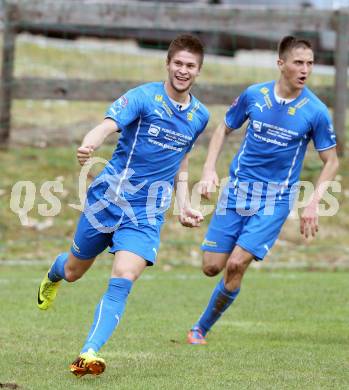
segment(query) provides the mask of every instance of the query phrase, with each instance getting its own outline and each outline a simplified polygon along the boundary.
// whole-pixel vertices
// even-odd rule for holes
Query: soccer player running
[[[297,184],[308,143],[312,140],[322,162],[323,166],[310,202],[303,211],[300,221],[300,231],[305,237],[314,236],[318,230],[318,205],[327,187],[326,183],[334,178],[338,168],[335,135],[327,107],[305,86],[313,67],[314,55],[311,45],[307,40],[286,36],[279,42],[277,63],[280,73],[278,80],[250,86],[232,103],[225,116],[225,122],[217,127],[210,142],[207,158],[202,173],[202,195],[208,198],[210,193],[218,183],[215,165],[226,137],[232,130],[240,128],[244,122],[248,120],[245,137],[237,154],[232,161],[230,168],[230,179],[219,200],[202,245],[203,255],[203,272],[208,276],[215,276],[224,269],[224,275],[215,288],[204,312],[188,333],[187,340],[189,344],[206,344],[206,334],[238,296],[243,276],[253,259],[261,261],[273,245],[292,207],[293,200],[298,192]]]
[[[84,211],[81,215],[70,251],[59,255],[42,281],[38,293],[38,307],[46,311],[52,304],[61,281],[73,282],[81,278],[93,263],[97,255],[108,247],[115,257],[107,290],[96,308],[92,327],[78,357],[70,366],[71,372],[77,376],[88,374],[100,375],[105,369],[105,362],[97,353],[110,337],[120,321],[133,283],[139,278],[146,266],[155,264],[159,244],[159,238],[165,212],[170,205],[172,190],[176,177],[180,176],[182,190],[176,192],[180,212],[179,220],[182,225],[189,227],[198,227],[203,218],[201,213],[191,208],[185,193],[185,179],[188,168],[188,153],[197,138],[207,125],[209,114],[207,109],[189,92],[203,64],[204,51],[201,43],[195,36],[183,34],[172,41],[168,49],[166,66],[168,74],[167,81],[147,83],[129,91],[113,103],[107,111],[103,122],[87,133],[76,153],[81,166],[85,164],[107,136],[117,131],[121,133],[117,146],[110,161],[93,182],[88,191]]]

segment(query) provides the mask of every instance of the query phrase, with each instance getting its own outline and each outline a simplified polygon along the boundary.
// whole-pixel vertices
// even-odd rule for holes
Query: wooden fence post
[[[14,10],[14,6],[5,2],[4,3],[4,23],[3,38],[2,61],[2,65],[0,89],[0,147],[6,146],[8,142],[10,134],[10,121],[13,80],[14,57],[16,33],[12,17]]]
[[[336,130],[337,138],[337,149],[339,156],[343,156],[345,151],[345,144],[346,132],[345,123],[348,98],[348,90],[347,86],[348,76],[349,39],[349,10],[343,10],[345,9],[336,12],[336,38],[335,61],[335,66],[336,70],[335,77],[335,87],[334,110],[334,126]]]

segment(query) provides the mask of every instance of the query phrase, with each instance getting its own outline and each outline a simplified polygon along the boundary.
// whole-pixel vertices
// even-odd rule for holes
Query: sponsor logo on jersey
[[[164,110],[163,112],[162,109],[154,109],[154,112],[159,116],[160,116],[161,119],[163,119]]]
[[[208,246],[211,247],[217,247],[217,242],[213,241],[210,241],[205,238],[203,242],[202,241],[202,245]]]
[[[270,144],[268,143],[273,144],[282,147],[287,147],[288,145],[288,143],[286,142],[281,142],[276,139],[270,138],[267,137],[262,135],[258,134],[256,132],[252,135],[257,139],[264,142]]]
[[[171,109],[165,101],[162,101],[162,106],[166,112],[169,117],[172,117],[173,115],[173,113]]]
[[[262,128],[262,122],[254,120],[253,121],[252,125],[254,130],[254,131],[259,132],[261,132]]]
[[[195,113],[200,107],[200,103],[198,102],[197,102],[187,115],[187,119],[190,121],[192,121]]]
[[[294,107],[289,107],[288,110],[288,115],[290,115],[294,116],[296,112],[296,108]]]
[[[72,246],[75,251],[79,253],[80,253],[80,248],[78,246],[75,242],[76,241],[73,241]]]
[[[270,98],[268,94],[264,96],[264,99],[268,108],[270,109],[272,107],[272,103]]]
[[[306,97],[304,98],[294,106],[298,109],[299,109],[308,103],[310,100],[310,99]]]
[[[119,105],[123,108],[125,108],[128,104],[128,100],[125,95],[123,95],[118,99]]]
[[[272,103],[269,94],[269,89],[266,87],[262,87],[260,90],[260,92],[264,95],[263,97],[265,104],[261,105],[260,103],[256,102],[255,105],[256,106],[260,109],[261,112],[263,112],[263,109],[265,106],[270,109],[272,107]]]
[[[162,127],[152,124],[151,123],[148,130],[148,134],[152,137],[148,137],[148,142],[154,145],[160,146],[160,147],[178,152],[182,152],[184,148],[188,146],[191,142],[193,137],[190,135],[183,134],[174,130]]]
[[[114,117],[118,116],[123,109],[128,105],[128,101],[127,97],[123,95],[114,102],[110,108],[110,110]]]
[[[154,136],[158,136],[160,132],[161,128],[158,126],[152,124],[149,126],[148,133],[149,135]]]
[[[336,136],[334,132],[334,129],[332,124],[329,124],[328,129],[328,130],[331,134],[330,136],[331,140],[335,142],[336,140]]]
[[[193,107],[191,111],[194,113],[200,108],[200,104],[201,103],[197,102],[194,107]]]
[[[262,113],[264,108],[265,107],[267,106],[267,104],[262,105],[258,102],[256,102],[255,104],[256,108],[257,106]]]

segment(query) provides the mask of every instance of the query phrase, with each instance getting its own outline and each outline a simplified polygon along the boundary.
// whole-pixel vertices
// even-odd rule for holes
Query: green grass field
[[[0,193],[0,387],[40,390],[50,389],[162,389],[347,389],[349,381],[348,282],[349,256],[349,195],[348,154],[343,158],[337,180],[342,184],[342,192],[335,194],[341,208],[334,217],[320,217],[320,230],[315,240],[304,241],[299,234],[299,221],[291,218],[287,221],[275,246],[264,262],[247,273],[242,293],[234,306],[217,325],[209,337],[209,345],[203,348],[185,345],[186,332],[204,308],[216,280],[205,278],[200,272],[200,243],[204,236],[210,215],[199,229],[184,229],[170,210],[163,230],[157,268],[147,270],[135,287],[120,327],[102,352],[108,364],[106,373],[102,377],[76,379],[66,369],[78,352],[91,324],[94,308],[106,286],[110,270],[111,255],[103,254],[93,269],[78,283],[62,287],[53,311],[41,312],[35,306],[38,283],[57,253],[69,248],[79,213],[68,205],[78,202],[77,181],[80,169],[75,157],[76,146],[84,134],[101,120],[108,103],[95,102],[39,101],[14,101],[12,112],[11,148],[0,151],[1,180]],[[73,42],[64,46],[57,42],[34,40],[25,36],[17,41],[15,77],[64,77],[125,79],[147,81],[165,77],[163,58],[158,55],[143,55],[109,51],[88,47],[75,48]],[[199,81],[221,83],[254,82],[275,77],[275,70],[243,67],[207,59]],[[10,210],[11,191],[17,181],[30,181],[37,187],[33,207],[28,214],[32,225],[22,227],[17,214]],[[207,130],[193,150],[190,165],[190,186],[198,181],[206,154],[209,136],[223,117],[226,106],[209,106],[212,116]],[[40,193],[42,183],[54,180],[63,182],[64,192],[56,194],[62,206],[60,213],[52,218],[39,215],[38,205],[45,202]],[[227,176],[229,162],[237,149],[241,138],[241,132],[229,137],[219,161],[218,172],[221,178]],[[305,161],[301,179],[314,182],[321,168],[317,154],[310,150]],[[333,85],[333,76],[313,75],[311,86]],[[108,159],[114,147],[109,144],[98,151],[97,155]]]
[[[0,279],[2,300],[0,323],[0,383],[15,383],[22,389],[126,389],[312,389],[348,389],[349,344],[348,325],[349,310],[348,303],[349,287],[346,273],[312,272],[265,272],[251,270],[247,273],[242,291],[237,301],[218,323],[209,336],[207,346],[190,346],[185,343],[186,332],[201,312],[217,279],[206,279],[198,270],[191,267],[178,267],[169,272],[162,271],[161,266],[148,270],[136,284],[130,296],[126,312],[119,327],[102,351],[107,363],[107,370],[102,376],[77,379],[67,369],[70,362],[74,359],[86,336],[92,319],[94,308],[106,285],[110,268],[108,261],[94,266],[85,277],[74,285],[66,283],[60,290],[53,309],[43,313],[35,307],[37,286],[46,269],[44,265],[2,266]]]
[[[58,253],[70,247],[79,213],[68,204],[77,204],[79,200],[77,183],[80,171],[75,155],[75,146],[69,147],[31,148],[27,147],[0,151],[0,164],[3,176],[0,185],[0,260],[38,260],[52,261]],[[299,220],[289,218],[282,231],[280,238],[268,256],[262,268],[286,266],[312,270],[322,268],[334,270],[349,269],[349,243],[348,239],[349,219],[349,177],[346,168],[349,162],[349,157],[341,160],[341,167],[338,178],[342,186],[342,192],[335,194],[341,207],[335,216],[320,218],[320,230],[315,240],[303,240],[299,232]],[[159,254],[159,262],[173,266],[191,264],[189,265],[200,265],[200,244],[205,234],[211,213],[206,218],[200,229],[185,229],[178,222],[171,209],[167,214],[167,221],[162,232],[162,245]],[[22,226],[18,214],[11,210],[10,203],[13,186],[19,181],[31,181],[37,190],[32,208],[28,213],[31,222],[31,226]],[[55,193],[61,204],[61,211],[54,217],[41,216],[38,212],[38,204],[48,204],[39,191],[44,182],[59,180],[63,186],[63,193]],[[193,149],[190,161],[190,186],[199,181],[207,149],[205,143],[202,142]],[[226,177],[230,160],[240,139],[238,134],[233,134],[228,139],[219,161],[218,170],[220,179]],[[316,153],[309,151],[302,174],[302,180],[315,181],[321,169],[321,164]],[[113,146],[108,145],[95,154],[108,160],[112,153]],[[212,208],[215,203],[214,198],[210,204]],[[23,189],[21,204],[25,193]]]

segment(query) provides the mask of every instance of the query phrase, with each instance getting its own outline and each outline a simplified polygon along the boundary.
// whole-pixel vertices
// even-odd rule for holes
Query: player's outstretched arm
[[[80,165],[84,165],[88,159],[92,156],[94,150],[101,146],[105,139],[111,134],[118,130],[118,128],[115,121],[107,118],[100,124],[88,132],[84,138],[81,145],[77,151],[77,157]]]
[[[176,190],[176,198],[179,210],[179,221],[183,226],[190,227],[199,227],[203,220],[203,216],[201,212],[192,208],[190,202],[188,184],[188,171],[189,159],[187,154],[182,162],[179,170],[177,174],[175,182]]]
[[[335,178],[339,165],[338,159],[335,147],[318,153],[324,165],[321,172],[315,187],[314,193],[313,194],[308,205],[304,208],[300,221],[300,231],[307,239],[310,235],[314,237],[319,228],[318,217],[318,210],[319,204],[331,181]]]
[[[216,129],[213,134],[209,144],[208,152],[206,160],[203,168],[202,175],[200,182],[199,190],[201,195],[207,199],[210,199],[210,193],[215,191],[216,188],[219,184],[219,180],[218,176],[216,172],[216,163],[223,146],[224,142],[226,136],[231,130],[226,127],[225,123],[221,123]]]

